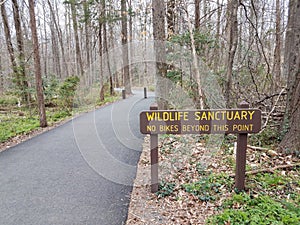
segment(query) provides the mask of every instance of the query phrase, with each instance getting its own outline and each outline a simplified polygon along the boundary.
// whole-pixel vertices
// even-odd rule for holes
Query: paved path
[[[154,100],[153,98],[143,99],[142,92],[136,92],[134,96],[84,115],[57,128],[33,138],[4,152],[0,153],[0,225],[7,225],[105,225],[113,225],[124,224],[126,220],[130,194],[132,190],[132,184],[136,171],[136,165],[140,155],[142,136],[139,132],[139,122],[138,115],[141,110],[146,110]]]

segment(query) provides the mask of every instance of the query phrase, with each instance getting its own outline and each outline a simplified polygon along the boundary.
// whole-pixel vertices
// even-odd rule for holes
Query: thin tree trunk
[[[186,2],[185,3],[185,7],[187,15],[188,29],[189,27],[190,36],[192,51],[192,70],[193,80],[195,80],[195,90],[191,89],[194,91],[195,97],[194,99],[196,108],[204,109],[204,97],[202,89],[201,80],[198,62],[198,58],[196,50],[196,44],[195,42],[193,28],[191,23],[190,16],[188,10],[188,6]]]
[[[36,23],[34,5],[34,0],[29,0],[30,23],[30,24],[32,36],[32,41],[34,49],[34,64],[36,83],[37,99],[39,112],[40,124],[41,127],[46,127],[47,125],[46,113],[45,109],[44,96],[42,83],[41,68],[38,37],[37,34]]]
[[[0,93],[1,95],[4,91],[4,77],[2,63],[2,57],[0,53]]]
[[[106,56],[107,62],[108,73],[109,77],[110,89],[110,95],[113,96],[114,94],[114,92],[113,79],[111,70],[110,61],[108,48],[108,44],[107,29],[107,24],[105,24],[107,23],[103,24],[103,38],[104,52]]]
[[[85,32],[85,42],[86,54],[86,58],[87,66],[89,67],[91,63],[90,56],[90,26],[91,26],[90,22],[89,7],[89,3],[85,0],[83,2],[84,13],[85,27],[84,26]]]
[[[22,98],[24,102],[29,103],[30,101],[30,94],[28,89],[29,87],[26,75],[25,65],[25,61],[24,44],[23,35],[20,17],[19,12],[19,6],[17,0],[12,0],[13,6],[13,11],[15,27],[17,42],[18,51],[19,53],[17,59],[18,57],[19,65],[18,63],[19,69],[18,67],[20,81],[22,94]]]
[[[226,107],[229,108],[233,106],[232,97],[232,77],[234,61],[236,51],[238,42],[238,26],[237,13],[239,4],[239,0],[231,0],[228,4],[227,15],[227,29],[228,34],[227,38],[228,42],[228,50],[226,66],[227,66],[226,77],[225,93]]]
[[[9,55],[10,63],[11,61],[12,71],[14,72],[14,76],[16,79],[16,83],[19,88],[22,84],[20,82],[19,76],[18,65],[16,61],[14,50],[12,43],[11,31],[10,30],[8,22],[8,18],[5,6],[5,4],[4,2],[1,6],[1,14],[4,27],[4,31],[7,48]]]
[[[128,44],[128,39],[127,20],[127,15],[128,13],[126,7],[126,0],[121,0],[121,4],[122,24],[122,28],[121,32],[122,40],[122,50],[123,70],[123,77],[126,94],[130,94],[132,93],[131,86],[131,81],[129,67],[129,63]]]
[[[199,31],[200,29],[200,4],[201,0],[195,0],[195,30]]]
[[[100,88],[99,97],[100,101],[104,101],[105,100],[104,85],[104,78],[103,61],[103,34],[102,36],[103,24],[102,19],[105,15],[104,6],[105,8],[105,3],[103,0],[100,5],[99,3],[99,10],[100,16],[98,24],[99,26],[99,31],[98,35],[99,35],[98,43],[99,49],[100,71],[99,78],[100,84]]]
[[[66,60],[64,43],[63,42],[62,32],[60,28],[59,23],[57,21],[56,16],[55,14],[52,6],[50,0],[47,0],[49,7],[51,15],[51,18],[54,24],[57,34],[60,45],[61,52],[63,63],[64,73],[65,71],[67,78],[69,75],[69,69],[68,64]],[[62,75],[62,73],[60,77],[64,77]],[[58,11],[57,9],[56,11]]]
[[[168,26],[167,34],[167,38],[169,41],[169,38],[173,36],[175,32],[175,11],[176,1],[174,0],[168,0],[167,5],[167,28]]]
[[[274,57],[273,74],[273,80],[274,86],[273,91],[277,90],[280,85],[281,81],[281,13],[280,0],[276,0],[276,24],[275,43]]]
[[[85,79],[84,75],[83,64],[81,54],[80,44],[79,39],[78,26],[76,9],[75,2],[74,0],[72,0],[71,2],[70,0],[71,9],[71,13],[73,26],[75,42],[76,56],[76,62],[80,77],[82,78],[81,83],[85,85]]]
[[[48,70],[48,41],[45,41],[44,45],[43,43],[41,49],[41,53],[44,59],[43,58],[44,72],[44,73],[47,78]],[[46,38],[48,34],[47,31],[47,25],[48,24],[44,23],[44,38]],[[46,9],[44,6],[43,11],[44,15],[44,19],[46,22]],[[52,30],[51,28],[51,32],[52,34]]]

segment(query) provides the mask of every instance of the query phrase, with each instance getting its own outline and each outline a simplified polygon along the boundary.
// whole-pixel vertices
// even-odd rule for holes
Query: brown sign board
[[[156,110],[144,111],[140,113],[140,131],[144,134],[225,134],[234,133],[238,134],[249,133],[258,133],[261,128],[261,111],[257,109],[248,109],[228,109],[206,110],[190,110],[186,111],[174,110]]]

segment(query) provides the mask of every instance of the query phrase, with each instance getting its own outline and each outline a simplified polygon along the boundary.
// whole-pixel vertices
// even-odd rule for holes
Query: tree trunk
[[[195,30],[198,31],[200,30],[200,4],[201,0],[195,0]]]
[[[1,14],[4,27],[5,38],[8,52],[9,53],[9,57],[12,65],[12,69],[16,77],[17,76],[18,76],[17,62],[16,62],[14,50],[12,43],[11,32],[9,26],[7,14],[5,6],[5,3],[1,4]],[[19,82],[17,78],[17,80],[19,86]]]
[[[103,39],[104,51],[106,56],[107,64],[108,73],[109,77],[110,91],[110,95],[113,96],[114,94],[113,78],[112,75],[110,61],[109,56],[108,45],[107,28],[107,24],[105,24],[107,23],[103,24]]]
[[[4,77],[2,63],[2,57],[0,54],[0,93],[1,95],[4,91]]]
[[[34,57],[34,64],[36,83],[37,99],[39,112],[40,124],[41,127],[45,127],[47,126],[47,122],[45,109],[44,96],[42,83],[41,68],[38,37],[37,34],[36,23],[34,7],[34,0],[29,0],[30,23],[30,24],[32,36],[32,40],[34,51],[33,53]]]
[[[280,0],[276,0],[276,24],[275,43],[274,57],[273,72],[273,92],[277,90],[280,85],[281,81],[281,13]]]
[[[167,34],[167,38],[169,41],[169,38],[173,36],[175,32],[175,11],[176,1],[174,0],[168,0],[167,5],[167,28],[168,26]]]
[[[76,11],[75,0],[71,0],[73,1],[70,1],[71,11],[72,20],[74,33],[75,42],[76,54],[76,62],[79,74],[81,78],[81,83],[85,85],[85,79],[84,75],[83,64],[81,54],[80,44],[79,40],[78,29],[77,15]]]
[[[226,78],[225,93],[226,107],[229,108],[233,106],[232,95],[232,77],[234,60],[238,42],[238,26],[237,13],[239,4],[239,0],[231,0],[228,4],[227,13],[227,35],[228,45],[227,50],[228,48],[226,67],[227,65]]]
[[[287,83],[287,102],[285,115],[283,128],[282,129],[283,133],[286,133],[280,145],[287,152],[294,152],[299,154],[300,146],[300,83],[300,20],[300,0],[290,0],[289,7],[288,24],[286,33],[285,50],[284,75],[288,78]]]
[[[100,101],[104,101],[105,100],[104,85],[104,78],[103,61],[103,37],[102,33],[103,27],[102,16],[103,18],[105,16],[104,12],[105,2],[102,1],[100,5],[99,3],[99,10],[100,16],[98,26],[99,24],[99,34],[98,32],[99,37],[98,41],[99,51],[99,57],[100,63],[99,61],[100,67],[100,75],[99,73],[100,88],[99,97]]]
[[[153,16],[153,28],[154,44],[154,48],[156,59],[156,96],[159,109],[167,109],[168,107],[167,99],[168,95],[168,88],[165,81],[166,80],[167,70],[165,63],[166,61],[166,45],[165,41],[166,37],[165,30],[165,8],[164,1],[158,0],[152,0]]]
[[[122,24],[122,28],[121,32],[122,40],[122,50],[123,70],[123,75],[124,83],[126,94],[130,94],[132,93],[131,86],[131,81],[129,67],[129,63],[128,44],[128,39],[127,20],[127,15],[128,13],[126,9],[126,0],[121,0],[121,4]]]
[[[13,70],[16,81],[16,84],[19,89],[20,87],[21,92],[22,92],[21,96],[23,100],[23,101],[27,102],[29,99],[28,94],[27,96],[26,92],[28,89],[28,84],[25,78],[26,77],[21,77],[25,74],[25,70],[23,70],[24,66],[19,69],[19,66],[15,56],[14,47],[13,49],[11,33],[9,26],[7,13],[6,12],[5,3],[4,1],[1,5],[1,14],[4,27],[4,30],[7,48],[12,66],[12,70]],[[19,39],[18,37],[18,44],[20,44]],[[24,88],[24,82],[26,86]]]
[[[55,28],[55,29],[57,33],[60,46],[63,63],[63,66],[65,74],[68,78],[69,74],[69,70],[68,65],[66,59],[65,53],[65,49],[63,41],[62,32],[60,28],[59,23],[57,21],[56,16],[54,12],[54,10],[51,4],[50,0],[47,0],[49,7],[51,15],[51,20],[53,21]],[[62,74],[59,76],[62,77]]]

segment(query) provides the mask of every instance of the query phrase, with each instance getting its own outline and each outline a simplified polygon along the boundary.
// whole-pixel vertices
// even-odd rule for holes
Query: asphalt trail
[[[139,116],[140,111],[149,109],[150,104],[155,100],[151,96],[147,99],[143,99],[142,92],[136,91],[134,96],[102,108],[90,113],[85,114],[57,128],[37,136],[6,151],[0,153],[0,225],[115,225],[124,224],[127,218],[128,206],[132,189],[132,184],[136,174],[136,167],[141,152],[143,137],[139,132]]]

